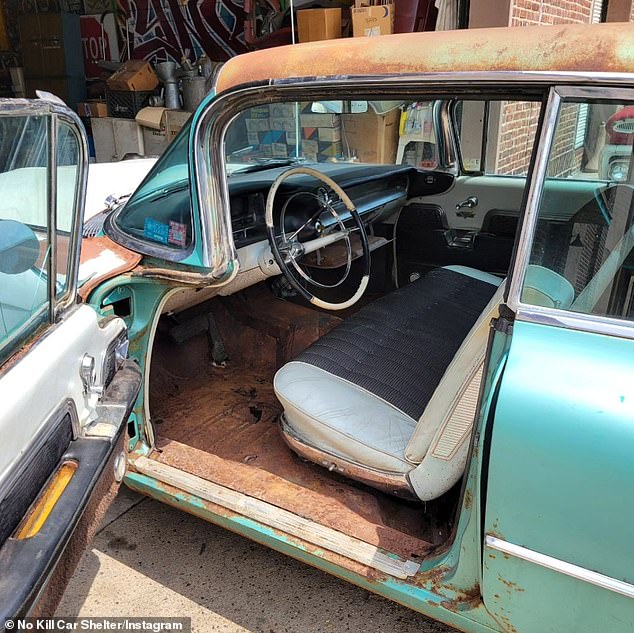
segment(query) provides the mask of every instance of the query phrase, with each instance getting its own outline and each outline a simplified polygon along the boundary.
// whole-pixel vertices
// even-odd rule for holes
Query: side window
[[[634,108],[629,103],[563,102],[560,109],[550,153],[528,268],[525,274],[521,298],[523,303],[558,308],[574,312],[630,319],[634,317],[634,181],[632,175],[632,152],[634,133]]]
[[[527,176],[538,123],[541,103],[528,101],[456,101],[453,111],[454,124],[457,131],[464,171],[492,175]]]
[[[48,274],[51,246],[49,242],[48,195],[48,118],[40,116],[23,117],[0,117],[3,139],[0,151],[0,353],[3,358],[10,350],[10,344],[24,332],[35,328],[48,318]]]
[[[49,193],[51,170],[49,162],[50,144],[49,128],[52,118],[46,115],[0,116],[0,227],[0,360],[9,356],[30,333],[49,320],[52,311],[49,298],[54,290],[57,297],[64,295],[69,287],[67,272],[71,259],[74,255],[73,222],[78,187],[79,161],[79,146],[76,132],[61,122],[58,128],[57,160],[60,164],[57,174],[57,218],[52,220]],[[55,252],[55,262],[50,261]]]

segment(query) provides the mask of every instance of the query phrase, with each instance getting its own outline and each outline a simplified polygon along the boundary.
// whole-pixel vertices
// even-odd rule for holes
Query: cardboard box
[[[269,105],[270,116],[273,118],[289,118],[294,119],[296,111],[296,107],[295,103],[274,103]]]
[[[297,11],[298,34],[300,43],[340,38],[342,30],[341,27],[341,8],[318,8],[316,9],[302,9]]]
[[[272,116],[268,105],[263,105],[261,106],[256,106],[249,109],[247,113],[249,119],[267,119]]]
[[[247,132],[265,132],[270,130],[270,123],[268,118],[266,119],[246,119],[245,122]]]
[[[107,81],[107,85],[111,90],[128,91],[150,91],[155,89],[159,83],[158,78],[149,63],[143,60],[129,60],[122,65]]]
[[[158,130],[145,127],[142,127],[143,142],[144,148],[144,155],[149,157],[162,155],[166,148],[168,147],[169,143],[165,130]]]
[[[393,34],[394,4],[371,6],[356,6],[351,9],[353,30],[353,36],[357,37],[362,36],[375,36]]]
[[[92,130],[95,147],[96,162],[109,162],[121,160],[128,155],[145,155],[145,150],[143,140],[142,128],[135,120],[108,117],[96,118],[91,121]]]
[[[342,115],[342,132],[345,139],[345,146],[352,153],[356,155],[360,162],[375,164],[394,164],[399,141],[399,126],[401,110],[399,108],[383,115],[378,115],[372,110],[362,114],[350,114]]]
[[[318,156],[322,158],[333,158],[341,156],[343,154],[341,141],[327,142],[321,142],[321,140],[318,144]]]
[[[135,119],[139,125],[150,129],[162,131],[164,132],[166,128],[165,121],[165,117],[167,109],[163,107],[144,107],[136,114]]]
[[[166,110],[165,115],[165,119],[166,135],[170,143],[179,133],[191,117],[193,113],[182,110]]]
[[[169,144],[166,132],[165,117],[167,109],[163,107],[145,107],[138,112],[135,117],[136,122],[141,126],[145,156],[160,156],[165,150]]]
[[[327,128],[325,127],[335,128],[340,126],[340,115],[334,114],[310,113],[312,114],[302,114],[300,117],[300,123],[302,128]]]
[[[79,102],[77,105],[77,112],[81,117],[100,118],[108,116],[108,110],[106,101],[96,100],[94,101]]]
[[[272,116],[269,121],[271,129],[275,130],[294,131],[296,130],[296,122],[295,118],[291,117],[274,117]]]
[[[311,154],[317,154],[319,150],[319,146],[318,141],[308,140],[303,140],[301,146],[301,150],[304,155]]]
[[[319,142],[330,142],[341,141],[341,127],[331,128],[325,128],[321,127],[317,129],[317,134]]]

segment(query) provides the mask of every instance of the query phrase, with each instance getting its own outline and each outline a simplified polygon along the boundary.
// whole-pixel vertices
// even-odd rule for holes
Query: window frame
[[[556,85],[550,88],[544,115],[544,119],[537,142],[537,153],[529,178],[527,200],[512,270],[506,305],[515,313],[517,320],[634,339],[634,321],[601,315],[578,313],[556,308],[529,305],[520,301],[524,279],[529,263],[538,220],[544,187],[560,109],[566,100],[585,99],[589,102],[611,101],[618,102],[634,102],[634,89],[630,88],[609,86],[596,86]]]
[[[10,333],[4,341],[0,341],[0,364],[4,364],[21,351],[23,345],[32,343],[33,339],[42,337],[48,328],[60,321],[77,303],[77,292],[81,231],[88,172],[88,149],[86,136],[79,116],[60,101],[41,99],[17,102],[9,99],[0,99],[0,116],[15,117],[46,117],[47,121],[47,227],[47,238],[50,249],[46,266],[47,284],[46,302],[24,323]],[[75,135],[78,151],[77,175],[75,183],[74,206],[70,220],[69,248],[64,292],[58,295],[56,286],[57,272],[57,188],[58,168],[57,153],[58,149],[57,136],[58,129],[61,124],[67,125],[70,132]]]

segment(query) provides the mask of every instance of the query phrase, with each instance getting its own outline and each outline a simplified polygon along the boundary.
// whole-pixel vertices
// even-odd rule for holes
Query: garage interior
[[[222,63],[237,54],[274,46],[345,37],[374,36],[414,31],[577,22],[628,21],[634,18],[633,0],[579,0],[573,3],[547,0],[397,0],[143,0],[1,0],[0,5],[0,97],[34,97],[37,90],[54,93],[80,114],[88,132],[91,162],[110,162],[139,157],[161,156],[209,90]],[[330,160],[372,155],[381,162],[399,162],[422,166],[429,157],[411,145],[407,148],[404,125],[396,125],[388,149],[374,146],[372,138],[355,139],[359,146],[351,148],[347,139],[335,139],[328,149]],[[288,131],[274,129],[272,119],[265,130],[270,138],[264,140],[273,157],[287,149],[290,141],[278,142]],[[380,113],[368,112],[368,119],[380,117]]]

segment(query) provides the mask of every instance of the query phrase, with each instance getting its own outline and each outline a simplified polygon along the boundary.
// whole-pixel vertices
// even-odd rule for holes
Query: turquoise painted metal
[[[221,509],[196,496],[178,491],[148,476],[129,471],[124,482],[134,490],[200,517],[288,555],[459,629],[476,632],[501,630],[498,622],[488,613],[481,600],[481,553],[480,504],[475,501],[480,497],[481,457],[483,453],[484,434],[478,431],[475,435],[473,454],[466,481],[454,540],[447,549],[424,561],[419,574],[409,582],[384,577],[371,580],[326,560],[318,548],[309,550],[296,540],[253,520],[230,513],[222,513]],[[491,348],[489,364],[485,380],[482,412],[477,424],[480,429],[489,417],[495,392],[505,364],[507,347],[505,339],[497,339]],[[142,349],[150,333],[145,330],[134,330],[136,338],[133,350]],[[136,447],[135,452],[140,455],[149,454],[149,446],[142,440]],[[145,305],[149,307],[161,298],[157,294],[145,298]],[[142,420],[144,410],[140,406],[134,410]]]
[[[225,515],[209,509],[205,501],[192,495],[172,490],[156,480],[138,473],[131,472],[126,475],[125,483],[132,489],[204,519],[343,579],[459,629],[476,633],[498,631],[497,626],[480,605],[474,606],[473,600],[464,602],[460,592],[450,592],[452,575],[447,572],[448,568],[439,562],[438,567],[422,573],[415,584],[388,578],[372,581],[324,559],[323,552],[318,549],[309,550],[290,537],[250,519],[229,513]],[[438,571],[445,572],[446,576],[442,578]],[[449,552],[444,560],[453,558]]]
[[[508,361],[499,392],[492,434],[486,508],[486,532],[506,541],[604,575],[634,584],[634,508],[632,490],[634,471],[634,341],[579,331],[516,321]],[[488,548],[484,554],[483,586],[485,603],[506,629],[524,632],[624,633],[634,630],[633,599]]]

